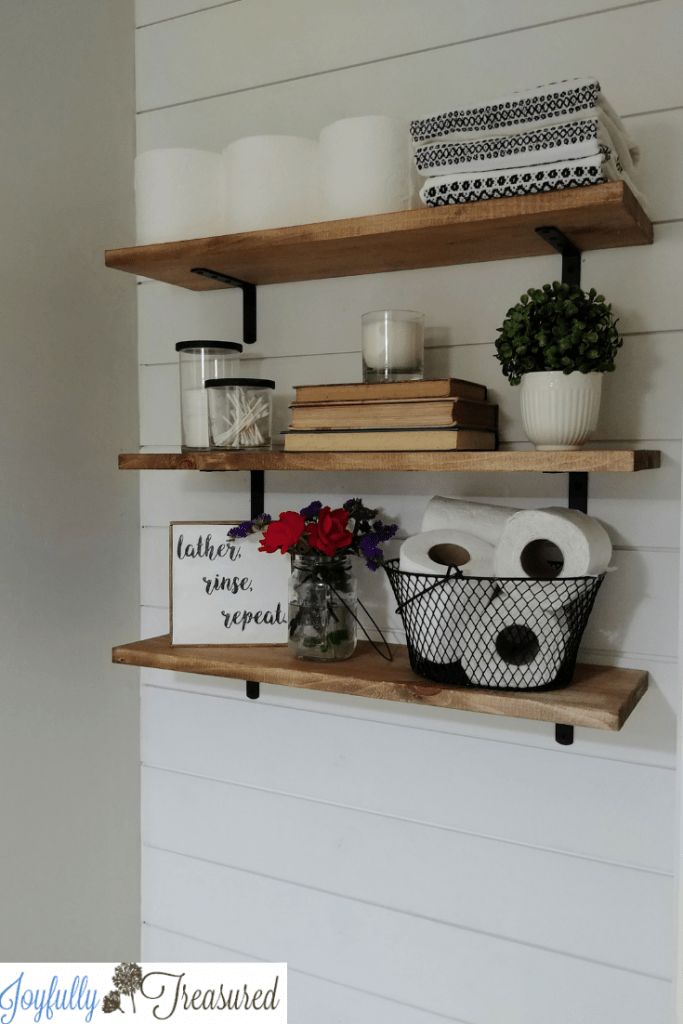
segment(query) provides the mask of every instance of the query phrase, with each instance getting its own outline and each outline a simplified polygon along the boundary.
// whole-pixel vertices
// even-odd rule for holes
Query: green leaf
[[[329,633],[327,639],[333,645],[339,645],[349,640],[349,634],[348,630],[344,628]]]

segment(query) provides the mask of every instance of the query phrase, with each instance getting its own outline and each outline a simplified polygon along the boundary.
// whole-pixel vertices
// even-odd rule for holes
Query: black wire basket
[[[411,668],[419,675],[439,683],[493,689],[520,690],[550,690],[565,687],[571,683],[580,642],[604,575],[549,580],[466,577],[453,570],[444,576],[400,571],[398,558],[383,563],[396,598],[406,633]]]

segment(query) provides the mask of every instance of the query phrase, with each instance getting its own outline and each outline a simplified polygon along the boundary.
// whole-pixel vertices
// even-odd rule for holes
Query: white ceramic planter
[[[586,374],[576,371],[566,375],[559,371],[539,371],[523,374],[521,384],[521,410],[524,432],[538,450],[579,450],[591,436],[597,426],[603,373],[591,372]]]

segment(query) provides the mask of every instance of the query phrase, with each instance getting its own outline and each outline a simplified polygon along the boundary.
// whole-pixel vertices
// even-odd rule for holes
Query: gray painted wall
[[[110,665],[110,646],[135,635],[138,592],[137,479],[117,472],[117,453],[137,443],[135,280],[104,269],[103,250],[130,237],[134,207],[131,173],[134,139],[133,0],[34,0],[0,4],[0,74],[2,159],[0,163],[0,481],[0,817],[2,837],[0,860],[0,957],[5,961],[92,961],[136,958],[139,950],[138,697],[136,674]]]

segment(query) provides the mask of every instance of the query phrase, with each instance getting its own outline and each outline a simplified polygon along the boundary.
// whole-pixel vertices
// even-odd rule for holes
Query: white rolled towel
[[[511,517],[504,527],[494,555],[494,572],[497,577],[544,579],[567,578],[602,574],[608,568],[612,552],[611,541],[606,531],[598,521],[578,510],[551,507],[544,509],[521,511]]]
[[[225,195],[224,212],[224,231],[228,233],[247,232],[310,223],[320,219],[318,141],[295,136],[277,135],[244,137],[233,142],[222,151]]]
[[[219,153],[185,148],[166,148],[146,151],[135,158],[136,233],[138,245],[157,243],[216,235],[221,230],[222,216],[222,159]]]
[[[409,208],[416,189],[408,123],[382,115],[369,115],[343,119],[326,126],[320,134],[321,200],[323,219],[340,219],[386,213]]]
[[[422,522],[422,531],[449,529],[459,530],[485,541],[492,545],[496,545],[508,520],[520,510],[516,508],[506,507],[474,502],[461,499],[436,495],[431,498],[425,511]]]

